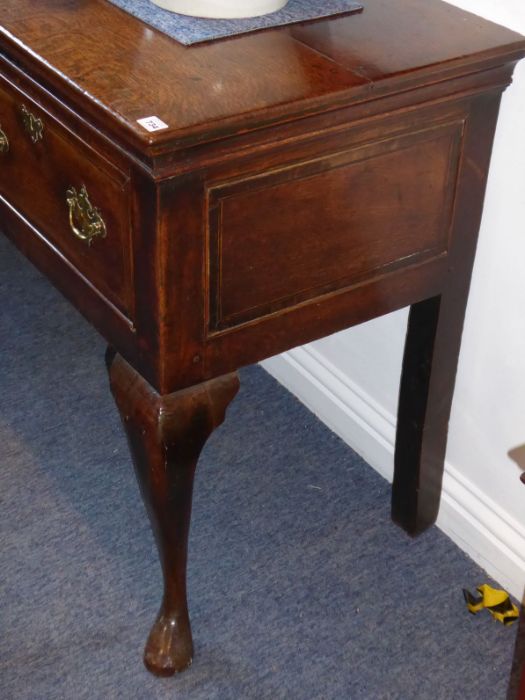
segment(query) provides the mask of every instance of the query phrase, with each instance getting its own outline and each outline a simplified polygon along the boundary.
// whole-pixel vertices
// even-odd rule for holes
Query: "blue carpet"
[[[486,581],[486,575],[435,528],[413,541],[389,521],[389,485],[259,367],[242,371],[242,387],[225,424],[208,442],[198,471],[190,549],[189,586],[196,654],[192,669],[173,679],[154,679],[141,666],[142,646],[157,610],[162,583],[154,546],[132,471],[124,436],[108,389],[103,360],[104,343],[68,305],[4,240],[0,242],[0,336],[2,340],[0,386],[0,699],[5,700],[141,700],[175,698],[179,700],[425,700],[498,700],[506,698],[517,631],[494,624],[487,614],[471,617],[465,610],[460,589]]]

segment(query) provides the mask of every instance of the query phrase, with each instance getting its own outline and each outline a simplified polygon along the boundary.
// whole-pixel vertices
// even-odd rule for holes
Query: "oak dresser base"
[[[364,12],[186,48],[103,0],[0,0],[0,228],[114,347],[106,356],[111,386],[129,442],[138,479],[156,538],[165,581],[161,606],[146,646],[145,665],[156,675],[170,675],[189,666],[194,650],[186,597],[186,569],[194,471],[202,449],[237,392],[239,368],[401,308],[411,306],[400,390],[392,503],[393,519],[412,535],[434,523],[438,512],[448,428],[460,344],[499,104],[517,61],[525,55],[525,38],[437,0],[366,0]]]

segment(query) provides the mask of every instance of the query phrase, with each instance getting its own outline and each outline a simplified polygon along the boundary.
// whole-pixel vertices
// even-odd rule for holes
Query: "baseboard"
[[[392,481],[395,428],[395,417],[353,382],[312,346],[305,346],[262,362],[265,369],[295,395],[321,420],[346,442],[386,479]],[[437,526],[492,577],[519,599],[523,599],[525,584],[525,529],[461,474],[460,470],[446,462],[441,505]]]

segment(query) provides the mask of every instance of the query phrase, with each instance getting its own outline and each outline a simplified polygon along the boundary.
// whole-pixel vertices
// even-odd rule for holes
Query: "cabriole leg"
[[[191,664],[193,650],[191,630],[187,606],[186,587],[187,546],[190,523],[194,472],[201,450],[214,429],[223,422],[226,409],[238,390],[239,382],[237,374],[226,375],[165,396],[160,395],[119,355],[113,356],[108,351],[108,367],[111,387],[126,431],[141,491],[147,507],[159,550],[164,579],[164,593],[159,613],[147,641],[144,657],[146,668],[158,675],[171,675],[184,669]]]

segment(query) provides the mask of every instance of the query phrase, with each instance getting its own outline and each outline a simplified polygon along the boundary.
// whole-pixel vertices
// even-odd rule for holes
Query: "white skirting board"
[[[304,346],[265,361],[261,365],[282,384],[302,401],[312,412],[349,445],[386,479],[392,482],[395,432],[395,418],[354,383],[312,346]],[[472,483],[463,477],[458,469],[446,462],[441,505],[437,526],[501,585],[521,601],[525,587],[525,528],[506,513]],[[465,582],[471,585],[480,582]]]

